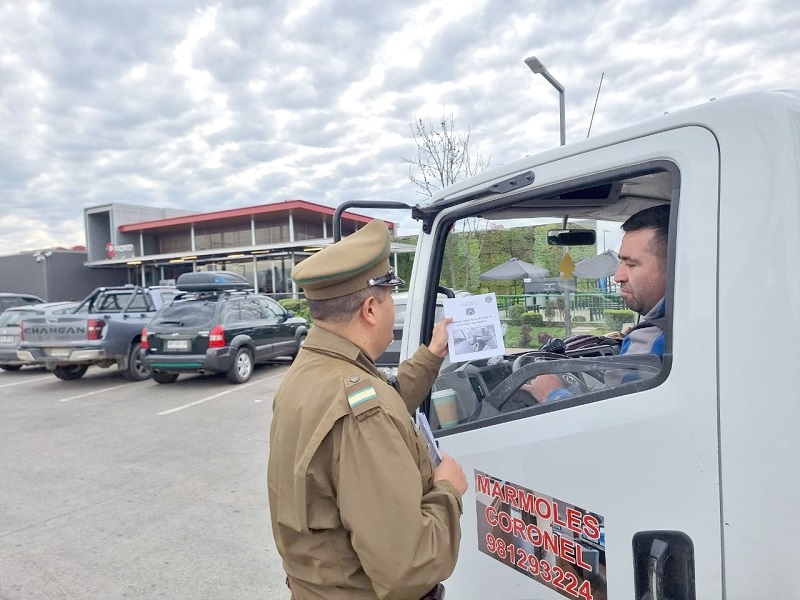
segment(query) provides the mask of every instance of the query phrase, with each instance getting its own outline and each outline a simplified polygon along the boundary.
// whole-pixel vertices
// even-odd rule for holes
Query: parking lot
[[[92,367],[81,380],[63,382],[41,368],[0,373],[0,600],[65,599],[95,600],[153,598],[186,599],[289,599],[282,570],[271,536],[267,502],[266,469],[272,398],[290,362],[286,361],[258,367],[249,383],[234,386],[224,377],[182,376],[176,383],[162,386],[150,380],[128,383],[117,370]]]

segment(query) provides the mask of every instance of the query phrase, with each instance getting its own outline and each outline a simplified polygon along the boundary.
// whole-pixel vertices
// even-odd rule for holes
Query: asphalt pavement
[[[182,376],[175,384],[162,385],[151,381],[127,382],[116,369],[91,368],[80,381],[62,381],[40,368],[0,373],[0,600],[97,600],[130,599],[289,600],[282,569],[271,535],[266,486],[268,439],[273,395],[290,363],[285,362],[258,367],[249,383],[232,386],[225,377]]]

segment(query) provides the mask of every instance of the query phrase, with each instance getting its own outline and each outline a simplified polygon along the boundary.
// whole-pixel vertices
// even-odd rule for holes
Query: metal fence
[[[565,295],[562,293],[550,294],[498,295],[497,300],[502,320],[508,318],[509,310],[512,306],[523,306],[527,312],[536,312],[541,314],[545,322],[563,322]],[[611,309],[628,309],[619,294],[598,292],[572,292],[570,296],[571,322],[602,323],[605,319],[605,311]]]

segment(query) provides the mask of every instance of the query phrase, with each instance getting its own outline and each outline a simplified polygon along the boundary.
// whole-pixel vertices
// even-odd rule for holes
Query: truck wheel
[[[141,342],[136,342],[131,347],[128,357],[128,366],[123,372],[123,377],[128,380],[133,381],[139,381],[147,379],[151,376],[150,370],[142,359],[141,352]]]
[[[180,375],[176,373],[163,372],[159,371],[154,371],[151,376],[153,380],[160,384],[167,384],[175,382]]]
[[[54,375],[60,379],[67,381],[80,379],[86,372],[88,368],[88,365],[71,365],[67,366],[56,366],[53,371]]]
[[[7,371],[17,371],[21,369],[21,365],[12,365],[2,364],[4,365],[0,365],[0,369]]]
[[[296,347],[294,351],[291,355],[292,360],[294,360],[298,355],[300,350],[305,342],[306,336],[307,335],[303,334],[297,340],[297,342]]]
[[[239,384],[247,382],[251,377],[253,370],[253,357],[251,351],[245,347],[240,347],[236,353],[233,364],[227,374],[228,379],[235,384]]]

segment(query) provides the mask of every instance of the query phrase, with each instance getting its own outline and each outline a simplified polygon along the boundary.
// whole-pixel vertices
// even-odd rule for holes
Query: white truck
[[[454,389],[458,395],[459,424],[435,432],[441,448],[461,462],[471,484],[464,498],[463,531],[458,566],[446,584],[448,597],[469,600],[595,599],[676,600],[800,598],[800,580],[794,571],[790,542],[800,539],[800,518],[793,517],[793,503],[800,493],[800,94],[785,91],[742,95],[711,102],[513,162],[451,186],[412,210],[423,226],[417,244],[400,356],[404,359],[429,338],[438,292],[459,287],[479,294],[482,288],[463,266],[465,239],[512,228],[534,232],[591,226],[594,220],[619,223],[642,208],[659,204],[671,206],[664,356],[623,356],[604,346],[555,357],[537,354],[538,343],[511,323],[505,333],[505,352],[496,358],[444,364],[434,389]],[[545,372],[575,373],[582,385],[570,399],[538,405],[518,387]],[[641,375],[617,387],[603,384],[603,373],[623,368]],[[478,218],[486,221],[484,229],[464,226]],[[423,408],[436,429],[436,416],[427,403]],[[346,203],[339,211],[365,203]]]

